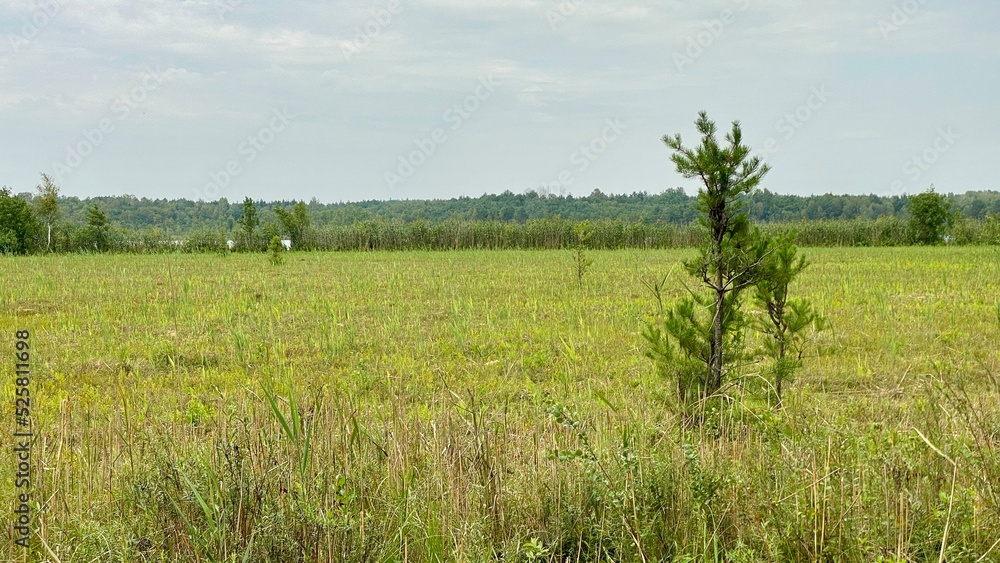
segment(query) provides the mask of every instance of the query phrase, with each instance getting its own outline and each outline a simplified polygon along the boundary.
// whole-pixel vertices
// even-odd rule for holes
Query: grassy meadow
[[[680,425],[670,384],[656,375],[640,331],[658,305],[644,284],[670,274],[668,298],[681,296],[688,278],[680,262],[694,251],[590,251],[594,264],[578,286],[571,251],[288,253],[282,266],[272,266],[264,255],[79,255],[0,258],[0,333],[6,337],[2,398],[12,406],[14,331],[31,330],[35,431],[33,500],[38,503],[30,552],[14,545],[10,530],[0,537],[0,559],[80,561],[939,561],[1000,561],[1000,354],[1000,248],[911,248],[803,249],[812,263],[794,289],[827,316],[832,328],[817,334],[779,412],[756,398],[760,366],[749,364],[725,391],[732,397],[700,427]],[[0,492],[5,522],[15,495],[11,431],[3,430]]]

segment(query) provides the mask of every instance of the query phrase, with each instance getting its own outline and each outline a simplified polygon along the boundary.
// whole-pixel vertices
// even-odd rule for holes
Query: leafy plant
[[[710,514],[712,513],[712,505],[718,497],[718,493],[727,483],[728,479],[721,477],[703,469],[699,458],[697,449],[693,444],[685,442],[682,446],[685,460],[685,468],[689,471],[691,478],[691,490],[694,502],[700,508]]]
[[[524,554],[525,560],[531,563],[545,560],[549,554],[549,549],[545,547],[541,540],[534,536],[532,539],[524,543],[522,547]]]
[[[629,425],[624,425],[621,447],[616,456],[601,457],[593,445],[575,410],[564,404],[555,402],[546,395],[544,399],[546,411],[558,424],[572,432],[578,444],[578,448],[557,448],[549,452],[549,457],[563,462],[576,462],[581,464],[591,486],[591,493],[602,508],[603,514],[616,523],[620,523],[623,531],[632,541],[641,559],[648,560],[643,551],[640,528],[641,524],[635,510],[638,501],[635,487],[622,484],[622,480],[630,482],[640,470],[639,463],[631,442]]]

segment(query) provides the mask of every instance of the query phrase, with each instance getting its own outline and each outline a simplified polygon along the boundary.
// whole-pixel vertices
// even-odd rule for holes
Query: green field
[[[13,347],[15,330],[31,330],[35,435],[33,457],[36,536],[29,553],[0,536],[0,559],[82,561],[938,561],[943,543],[947,561],[1000,561],[1000,385],[1000,249],[985,248],[912,248],[804,249],[811,263],[794,289],[826,315],[832,328],[816,335],[780,411],[769,408],[751,392],[760,382],[753,364],[726,389],[732,400],[706,424],[684,428],[674,410],[670,383],[656,376],[640,331],[658,306],[643,284],[670,272],[669,297],[680,297],[688,278],[679,262],[693,251],[592,251],[593,266],[578,286],[570,251],[292,253],[276,268],[262,255],[212,255],[0,257],[0,334],[4,335],[3,401],[14,405]],[[4,522],[14,504],[11,406],[5,406],[0,473]]]

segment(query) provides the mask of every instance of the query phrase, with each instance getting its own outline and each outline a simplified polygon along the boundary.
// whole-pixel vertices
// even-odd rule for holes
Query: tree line
[[[59,189],[46,174],[34,191],[15,194],[7,187],[0,189],[0,253],[99,251],[158,252],[167,250],[204,251],[234,250],[264,251],[275,237],[290,240],[293,248],[319,250],[570,248],[577,244],[574,226],[586,221],[594,233],[586,243],[586,248],[684,248],[698,240],[697,198],[686,195],[682,189],[670,189],[660,194],[605,195],[596,189],[589,197],[559,196],[542,192],[489,194],[478,198],[461,197],[448,200],[366,201],[364,202],[325,204],[313,201],[254,201],[232,203],[223,198],[214,202],[137,198],[133,196],[106,196],[86,199],[59,196]],[[1000,244],[1000,192],[976,191],[962,194],[938,194],[932,191],[917,196],[782,196],[763,189],[741,196],[741,205],[750,219],[761,224],[765,232],[796,231],[796,243],[804,246],[895,246],[915,243]],[[914,221],[914,208],[919,216],[936,213],[941,226],[928,232]],[[930,208],[919,206],[921,199],[933,194]]]

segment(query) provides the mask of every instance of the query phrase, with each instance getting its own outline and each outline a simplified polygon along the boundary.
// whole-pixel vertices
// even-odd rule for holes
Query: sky
[[[993,130],[1000,121],[1000,4],[995,0],[810,0],[608,1],[586,0],[374,0],[365,2],[246,0],[4,0],[0,7],[0,182],[16,192],[32,191],[43,173],[51,175],[65,196],[129,195],[153,198],[353,201],[371,199],[429,199],[536,190],[560,194],[659,192],[676,186],[695,194],[699,185],[676,174],[662,136],[679,133],[687,145],[698,143],[694,122],[702,109],[726,132],[738,119],[746,142],[772,169],[760,187],[782,194],[913,194],[934,186],[941,193],[1000,188],[994,173],[1000,140]]]

